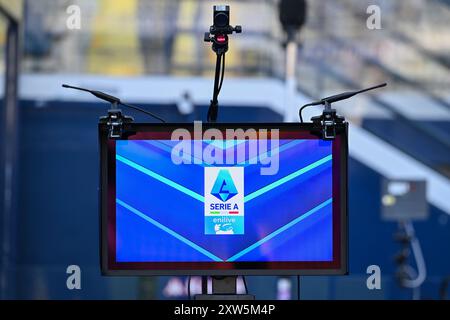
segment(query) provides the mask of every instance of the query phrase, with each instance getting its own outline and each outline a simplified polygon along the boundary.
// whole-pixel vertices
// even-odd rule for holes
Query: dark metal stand
[[[337,126],[345,123],[345,118],[337,114],[335,109],[331,108],[331,104],[326,101],[324,103],[325,107],[321,116],[312,117],[312,121],[314,125],[314,129],[320,132],[322,139],[327,140],[332,140],[336,137],[337,133]]]
[[[237,285],[236,287],[237,276],[212,276],[212,294],[206,294],[204,290],[202,294],[197,295],[193,298],[196,300],[254,300],[256,296],[247,294],[237,294]]]
[[[132,122],[135,120],[129,116],[123,115],[121,109],[117,107],[117,103],[111,103],[112,107],[108,111],[108,115],[100,117],[99,122],[102,123],[106,123],[109,127],[109,138],[114,139],[120,139],[122,135],[123,124]]]
[[[346,125],[345,118],[337,114],[336,110],[331,108],[331,104],[336,102],[345,100],[359,94],[380,88],[387,86],[387,82],[379,85],[356,91],[350,91],[328,97],[305,105],[300,108],[299,113],[300,121],[303,123],[302,111],[308,107],[324,105],[323,115],[314,117],[311,119],[313,123],[313,133],[317,133],[323,140],[333,140],[339,132],[339,130],[346,130]]]

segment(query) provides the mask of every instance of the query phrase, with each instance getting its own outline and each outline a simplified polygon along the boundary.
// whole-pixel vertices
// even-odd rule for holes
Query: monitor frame
[[[115,219],[115,139],[109,138],[109,126],[105,123],[99,123],[100,169],[99,210],[100,214],[100,263],[102,275],[111,276],[202,275],[227,276],[250,275],[348,275],[348,123],[337,125],[336,138],[333,144],[333,170],[339,169],[340,182],[333,174],[333,262],[155,262],[116,262],[109,244],[115,235],[115,220],[112,226],[109,220],[113,215]],[[202,123],[203,131],[213,127],[220,130],[241,128],[245,130],[249,128],[262,129],[280,129],[280,133],[285,132],[297,132],[314,139],[320,139],[316,126],[310,123]],[[127,139],[138,140],[151,133],[166,133],[178,128],[183,128],[193,131],[194,123],[124,123],[122,136],[119,140]],[[180,264],[177,268],[152,269],[146,266],[157,263],[171,265]],[[205,265],[204,269],[190,267],[186,268],[188,264]],[[227,266],[219,268],[210,268],[212,264]],[[336,150],[340,156],[338,159],[334,155]],[[338,226],[334,225],[337,214]]]

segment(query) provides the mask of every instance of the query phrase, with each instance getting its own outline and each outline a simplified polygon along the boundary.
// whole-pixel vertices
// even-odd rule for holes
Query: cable
[[[411,246],[413,253],[417,266],[417,277],[411,280],[407,279],[404,280],[403,283],[404,286],[410,288],[416,288],[422,285],[425,280],[427,276],[427,272],[425,262],[419,241],[415,235],[414,225],[409,221],[404,223],[404,227],[407,235],[411,238]]]
[[[187,289],[188,300],[191,300],[191,276],[188,276]]]
[[[223,82],[224,78],[225,66],[225,54],[223,53],[219,55],[218,54],[217,58],[215,79],[214,86],[213,98],[207,113],[207,122],[214,122],[217,120],[218,106],[218,96],[220,92]]]
[[[403,268],[404,273],[410,278],[408,279],[412,279],[417,277],[417,271],[412,267],[408,265],[405,265]],[[412,288],[412,299],[415,300],[419,300],[421,299],[420,295],[421,297],[420,287],[414,287],[416,288]],[[407,279],[403,279],[402,282],[406,280]]]
[[[121,102],[119,102],[119,104],[135,110],[146,114],[156,119],[162,121],[160,122],[166,123],[166,121],[158,116],[150,112],[133,105],[127,103]]]
[[[314,106],[317,104],[311,103],[309,104],[307,104],[301,107],[299,111],[299,116],[301,124],[302,123],[304,122],[303,120],[302,113],[304,109],[308,107]]]
[[[248,294],[248,289],[246,280],[245,276],[241,276],[242,278],[245,290],[245,294]]]
[[[221,74],[220,83],[218,87],[218,91],[217,94],[218,96],[221,90],[224,78],[225,64],[225,54],[222,54],[221,65]]]

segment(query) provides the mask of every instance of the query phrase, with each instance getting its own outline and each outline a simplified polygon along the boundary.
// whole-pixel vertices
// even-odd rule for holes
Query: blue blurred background
[[[97,122],[109,106],[89,95],[61,88],[62,82],[105,91],[148,109],[169,121],[180,122],[204,120],[211,95],[215,57],[207,44],[203,43],[203,34],[211,24],[213,1],[173,0],[51,0],[5,1],[0,2],[0,94],[2,99],[0,118],[0,238],[0,298],[5,299],[177,299],[186,298],[186,279],[165,277],[101,277],[99,267],[98,166]],[[296,113],[301,104],[321,97],[386,81],[389,89],[334,105],[350,122],[349,196],[350,200],[350,275],[335,277],[301,277],[301,299],[438,299],[440,289],[450,275],[450,35],[450,2],[445,0],[376,0],[308,1],[307,22],[289,46],[278,18],[278,1],[272,0],[227,1],[231,8],[231,25],[242,24],[244,32],[230,40],[225,79],[220,98],[221,106],[219,120],[223,122],[264,122],[297,121]],[[398,224],[381,219],[381,182],[384,178],[423,179],[427,181],[429,218],[414,224],[427,268],[427,277],[419,289],[413,290],[400,287],[395,275],[398,267],[393,259],[401,247],[393,238]],[[296,277],[291,282],[275,277],[247,277],[250,292],[258,299],[296,298]],[[79,264],[82,274],[81,290],[68,290],[66,267]],[[366,268],[371,265],[379,265],[382,276],[381,290],[368,290]],[[371,11],[370,4],[379,7],[380,29],[367,22],[377,11]],[[126,110],[138,121],[154,121],[145,116]],[[308,119],[320,113],[320,109],[312,108],[303,115]],[[294,63],[287,63],[286,47],[290,48]],[[193,291],[199,290],[198,279],[193,279]],[[78,13],[80,26],[72,23]]]

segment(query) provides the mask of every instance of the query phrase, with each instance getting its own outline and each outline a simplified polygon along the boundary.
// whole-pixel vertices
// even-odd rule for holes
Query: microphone
[[[330,96],[326,98],[324,98],[319,101],[313,102],[314,105],[318,105],[328,103],[330,104],[336,102],[343,100],[348,99],[358,94],[373,90],[387,86],[387,82],[379,85],[357,91],[346,92],[335,95]]]
[[[97,97],[98,98],[113,104],[120,104],[121,102],[122,101],[118,98],[107,94],[100,91],[87,89],[66,84],[63,84],[62,87],[72,89],[88,92]]]
[[[348,99],[358,94],[388,86],[387,85],[387,83],[384,83],[364,89],[356,91],[351,91],[338,94],[327,97],[320,100],[305,105],[300,108],[299,112],[299,116],[302,123],[303,123],[302,112],[305,108],[312,106],[323,105],[329,105],[335,102],[336,102]]]
[[[100,91],[87,89],[66,84],[62,84],[62,87],[82,91],[88,92],[100,99],[101,99],[110,103],[114,105],[122,105],[124,106],[135,110],[146,114],[164,123],[167,122],[158,116],[150,112],[130,104],[122,102],[119,98],[113,96]]]
[[[296,33],[301,30],[305,23],[307,19],[307,15],[308,7],[306,0],[281,0],[278,5],[279,13],[279,19],[282,26],[287,35],[289,41],[293,41]]]

